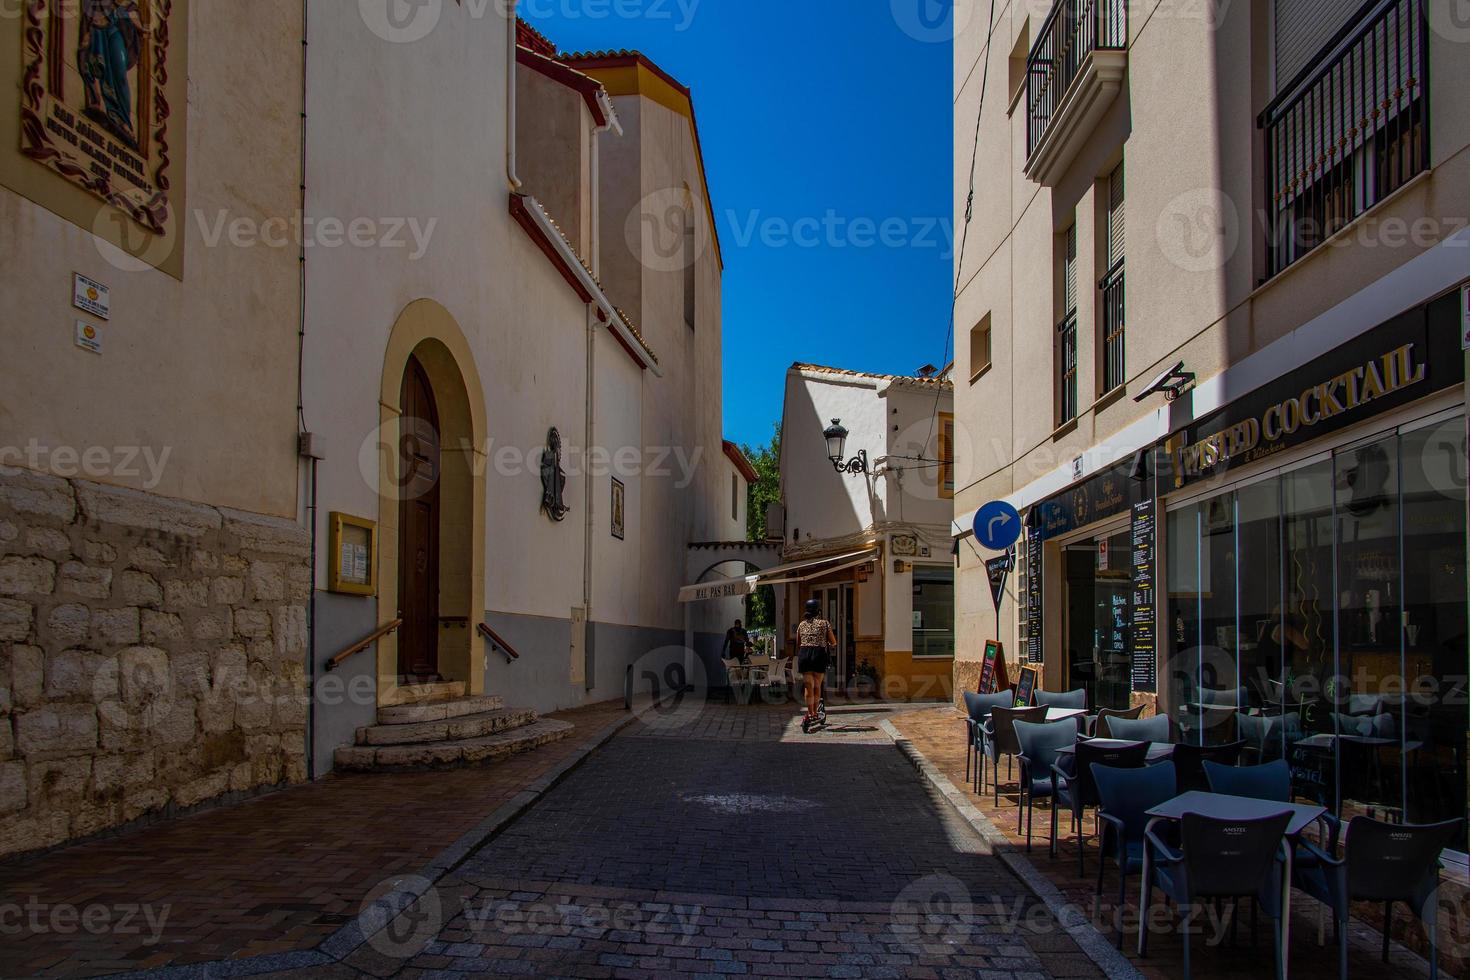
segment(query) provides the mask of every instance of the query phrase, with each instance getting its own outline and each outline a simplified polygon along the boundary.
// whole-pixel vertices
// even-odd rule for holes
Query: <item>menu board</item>
[[[1014,703],[1016,707],[1030,707],[1038,678],[1038,671],[1035,667],[1027,665],[1020,668],[1018,682],[1016,687]]]
[[[1027,583],[1025,599],[1025,612],[1027,627],[1025,652],[1028,663],[1038,664],[1043,662],[1042,636],[1043,632],[1042,587],[1043,539],[1034,531],[1026,538],[1026,563]]]
[[[1157,685],[1156,591],[1157,547],[1156,524],[1156,503],[1152,498],[1132,505],[1131,536],[1132,560],[1131,622],[1132,632],[1132,686],[1134,691],[1155,692]]]

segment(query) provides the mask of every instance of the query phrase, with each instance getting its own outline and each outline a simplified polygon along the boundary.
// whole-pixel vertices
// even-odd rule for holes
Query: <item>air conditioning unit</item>
[[[785,538],[785,506],[779,502],[772,502],[767,505],[765,516],[766,540],[772,542],[782,542]]]

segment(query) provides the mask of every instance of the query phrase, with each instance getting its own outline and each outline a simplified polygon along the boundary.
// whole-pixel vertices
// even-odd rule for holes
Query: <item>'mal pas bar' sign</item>
[[[169,98],[169,76],[184,67],[169,64],[175,0],[70,0],[64,3],[23,0],[25,24],[23,49],[24,67],[21,87],[21,152],[126,214],[153,234],[167,234],[174,219],[170,203],[170,159],[182,156],[183,146],[171,146],[170,122],[175,109]]]

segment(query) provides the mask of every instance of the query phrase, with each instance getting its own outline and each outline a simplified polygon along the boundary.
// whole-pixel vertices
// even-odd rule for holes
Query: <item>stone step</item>
[[[397,685],[390,688],[384,693],[381,703],[387,705],[415,704],[464,698],[466,691],[466,686],[464,681],[440,681],[437,682]]]
[[[503,699],[499,696],[478,696],[446,701],[419,702],[381,707],[377,714],[378,725],[396,725],[446,720],[472,714],[494,711],[504,707]]]
[[[380,725],[358,728],[355,743],[360,746],[407,745],[480,737],[527,725],[537,720],[538,714],[533,710],[521,708],[499,709],[435,721]]]
[[[483,737],[405,745],[363,745],[338,748],[335,754],[336,769],[352,771],[383,771],[462,767],[489,763],[569,737],[576,727],[567,722],[551,719],[541,719],[527,725]]]

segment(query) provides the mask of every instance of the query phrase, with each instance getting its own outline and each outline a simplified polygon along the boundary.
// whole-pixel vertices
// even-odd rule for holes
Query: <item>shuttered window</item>
[[[1275,0],[1274,9],[1276,86],[1278,92],[1293,80],[1355,15],[1361,7],[1361,0]]]
[[[1125,235],[1124,183],[1123,164],[1120,163],[1109,176],[1109,198],[1107,220],[1107,263],[1110,268],[1118,263],[1124,257]]]
[[[1075,222],[1066,233],[1064,264],[1064,312],[1069,315],[1076,313],[1077,303],[1077,235]]]

